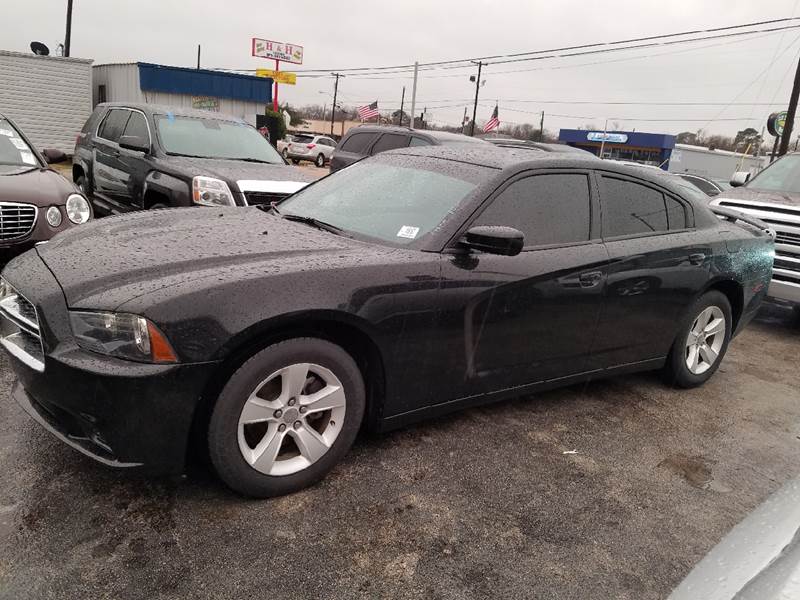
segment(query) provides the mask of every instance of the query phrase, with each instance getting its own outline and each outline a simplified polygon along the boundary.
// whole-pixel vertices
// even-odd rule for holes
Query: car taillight
[[[314,148],[316,144],[310,143],[311,144],[307,144],[307,148],[309,149],[313,149]]]

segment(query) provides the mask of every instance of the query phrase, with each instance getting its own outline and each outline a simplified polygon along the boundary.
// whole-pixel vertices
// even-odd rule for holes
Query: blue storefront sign
[[[668,168],[669,160],[675,144],[675,136],[668,134],[662,134],[628,131],[619,131],[609,132],[573,129],[561,129],[559,135],[559,141],[568,145],[586,150],[599,156],[602,148],[603,157],[612,159],[638,162],[658,166],[665,170]]]
[[[591,131],[593,132],[588,132],[586,138],[590,141],[602,142],[603,141],[611,143],[626,143],[628,140],[628,135],[621,133],[611,133],[597,132]]]

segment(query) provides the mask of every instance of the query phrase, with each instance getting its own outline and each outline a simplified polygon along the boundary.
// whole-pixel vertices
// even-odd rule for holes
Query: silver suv
[[[776,232],[773,276],[767,293],[771,297],[800,305],[800,153],[792,153],[784,156],[752,178],[748,172],[736,172],[730,182],[734,188],[721,193],[709,203],[751,215],[769,224]]]
[[[301,160],[311,161],[318,167],[323,168],[326,162],[329,162],[337,143],[329,137],[310,134],[293,134],[292,140],[286,148],[284,156],[289,159],[295,164],[299,164]]]

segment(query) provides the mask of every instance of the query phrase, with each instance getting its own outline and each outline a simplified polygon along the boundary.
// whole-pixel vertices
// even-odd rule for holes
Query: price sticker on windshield
[[[23,140],[19,138],[12,137],[10,140],[12,144],[13,145],[19,150],[28,150],[27,146]]]
[[[0,129],[0,135],[2,135],[8,137],[14,137],[14,133],[12,130],[4,129]]]
[[[419,232],[419,227],[407,226],[402,226],[398,232],[396,237],[401,237],[411,239],[415,239]]]

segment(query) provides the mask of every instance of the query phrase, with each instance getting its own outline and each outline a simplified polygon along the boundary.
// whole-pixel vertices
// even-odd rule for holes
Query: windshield
[[[444,220],[488,173],[491,169],[470,165],[453,166],[451,162],[422,157],[394,156],[360,162],[329,177],[295,194],[279,205],[281,213],[315,218],[347,231],[357,233],[398,245],[408,245],[426,235]]]
[[[37,166],[38,162],[31,148],[22,138],[18,132],[7,119],[0,117],[0,164],[10,165],[31,166]]]
[[[749,182],[746,187],[750,189],[775,192],[800,193],[800,154],[787,155],[772,164]]]
[[[283,160],[271,144],[252,127],[244,123],[205,118],[170,115],[156,115],[156,121],[159,137],[166,152],[170,154],[208,158],[243,159],[276,164],[284,164]]]

